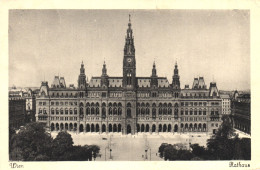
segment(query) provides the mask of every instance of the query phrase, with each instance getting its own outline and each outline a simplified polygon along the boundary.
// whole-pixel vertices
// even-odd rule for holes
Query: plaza
[[[123,135],[120,133],[107,133],[109,134],[104,133],[98,134],[100,133],[79,133],[69,132],[72,137],[75,145],[98,145],[100,148],[100,157],[97,157],[95,161],[163,161],[163,159],[159,157],[158,149],[162,143],[175,144],[181,143],[189,148],[189,143],[193,144],[197,143],[202,146],[206,147],[206,143],[210,136],[205,133],[176,134],[168,133],[153,134],[147,133],[138,133],[135,135]],[[50,134],[54,137],[59,133],[53,132]],[[110,157],[110,149],[112,150]]]

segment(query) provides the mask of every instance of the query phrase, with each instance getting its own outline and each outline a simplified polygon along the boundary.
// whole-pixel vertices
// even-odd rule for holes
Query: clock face
[[[133,59],[129,58],[128,57],[127,62],[131,62],[132,60]]]

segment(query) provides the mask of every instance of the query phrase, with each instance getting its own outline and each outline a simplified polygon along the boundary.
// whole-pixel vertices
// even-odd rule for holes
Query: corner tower
[[[129,21],[128,25],[127,34],[125,40],[124,54],[123,63],[123,87],[127,90],[134,90],[136,85],[136,69],[135,50],[134,43],[133,32],[131,26],[131,17],[129,14]]]

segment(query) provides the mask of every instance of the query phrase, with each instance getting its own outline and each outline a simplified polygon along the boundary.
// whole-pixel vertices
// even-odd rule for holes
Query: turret
[[[104,87],[108,87],[108,78],[106,65],[104,60],[103,68],[102,69],[101,82],[101,86]]]
[[[178,67],[177,62],[175,63],[174,74],[172,80],[172,87],[175,89],[180,89],[180,79],[179,81],[180,77],[178,73]]]
[[[84,65],[82,60],[82,62],[80,70],[80,74],[78,78],[78,88],[81,89],[85,89],[86,87],[86,78]]]
[[[158,83],[157,74],[155,62],[154,61],[153,65],[151,79],[151,87],[158,87]]]

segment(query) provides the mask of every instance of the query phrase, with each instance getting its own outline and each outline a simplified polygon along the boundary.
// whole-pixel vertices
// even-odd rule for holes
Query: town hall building
[[[134,41],[130,18],[129,20],[124,48],[124,54],[122,58],[123,64],[123,73],[122,77],[113,77],[108,74],[105,62],[102,69],[101,76],[97,77],[92,77],[88,82],[83,62],[81,64],[77,88],[72,85],[67,86],[64,77],[55,76],[52,84],[50,86],[47,81],[42,81],[39,93],[36,98],[36,121],[45,123],[50,129],[50,131],[60,131],[64,130],[87,133],[112,133],[133,134],[145,132],[148,133],[189,133],[198,132],[211,134],[215,132],[221,124],[222,106],[222,102],[215,82],[211,82],[208,89],[202,77],[195,78],[192,86],[187,85],[181,90],[179,72],[177,62],[173,67],[173,73],[172,80],[168,81],[166,77],[161,77],[157,75],[156,66],[155,62],[151,67],[151,77],[136,77],[136,62]]]

